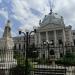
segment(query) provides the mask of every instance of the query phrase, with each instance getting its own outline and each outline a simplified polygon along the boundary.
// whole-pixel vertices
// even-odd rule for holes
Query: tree
[[[67,66],[68,65],[75,65],[75,54],[71,53],[66,53],[63,57],[56,61],[57,64],[62,64]]]
[[[29,59],[26,63],[26,60],[23,54],[19,53],[20,52],[15,51],[14,57],[17,61],[17,66],[11,69],[10,68],[10,72],[9,75],[25,75],[25,70],[27,73],[27,75],[31,75],[31,72],[33,68],[30,62],[30,61]]]

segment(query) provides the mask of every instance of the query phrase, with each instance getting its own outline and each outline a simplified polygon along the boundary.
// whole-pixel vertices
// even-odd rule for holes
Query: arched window
[[[55,54],[53,49],[50,50],[50,55],[54,55]]]
[[[63,44],[62,40],[60,38],[58,41],[60,46],[60,44]]]
[[[63,57],[63,55],[64,54],[60,53],[60,57]]]

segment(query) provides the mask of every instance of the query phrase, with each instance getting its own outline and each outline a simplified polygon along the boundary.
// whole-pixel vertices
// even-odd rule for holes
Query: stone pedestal
[[[9,75],[9,71],[11,70],[7,69],[9,70],[5,69],[0,69],[0,75]]]
[[[52,60],[52,66],[55,66],[55,60]]]
[[[0,75],[9,75],[10,69],[14,67],[16,67],[17,63],[16,61],[14,62],[4,62],[0,63]]]

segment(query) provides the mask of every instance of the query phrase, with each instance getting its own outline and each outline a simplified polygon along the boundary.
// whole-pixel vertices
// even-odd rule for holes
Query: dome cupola
[[[63,17],[59,15],[57,14],[59,13],[53,13],[51,9],[50,12],[47,16],[46,14],[44,18],[42,21],[40,19],[39,24],[40,26],[45,25],[51,24],[58,25],[64,25]]]

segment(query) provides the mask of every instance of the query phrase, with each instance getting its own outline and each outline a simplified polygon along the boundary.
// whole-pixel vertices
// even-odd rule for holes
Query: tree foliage
[[[67,66],[68,65],[75,65],[75,54],[71,53],[67,53],[63,56],[64,57],[56,61],[57,64],[62,64]]]

